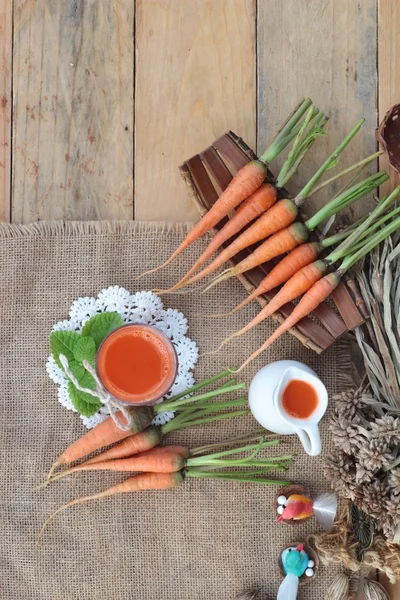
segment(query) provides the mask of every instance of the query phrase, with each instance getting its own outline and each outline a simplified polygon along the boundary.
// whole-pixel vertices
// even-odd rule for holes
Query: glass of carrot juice
[[[173,345],[166,335],[154,326],[139,324],[127,324],[115,330],[104,339],[99,348],[97,355],[96,367],[98,376],[106,390],[114,397],[129,404],[142,405],[151,405],[161,398],[170,390],[177,376],[178,364],[177,354]]]

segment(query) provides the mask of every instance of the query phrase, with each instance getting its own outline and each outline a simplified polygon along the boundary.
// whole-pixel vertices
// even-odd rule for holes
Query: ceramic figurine
[[[312,498],[300,493],[292,493],[287,497],[282,494],[277,498],[277,510],[278,516],[276,523],[287,520],[300,521],[308,518],[314,514],[318,523],[327,531],[331,530],[337,511],[337,498],[335,494],[330,493],[322,494],[314,500]]]
[[[314,563],[308,556],[304,549],[304,545],[300,543],[297,547],[293,546],[285,549],[281,555],[281,562],[285,577],[278,590],[277,600],[296,600],[300,577],[305,574],[310,577],[314,574]]]

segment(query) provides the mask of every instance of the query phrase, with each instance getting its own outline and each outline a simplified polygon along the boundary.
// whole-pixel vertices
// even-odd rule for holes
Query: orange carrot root
[[[213,227],[225,217],[244,200],[247,198],[261,186],[267,174],[267,165],[259,160],[252,160],[239,170],[217,201],[198,223],[195,225],[169,259],[160,266],[141,274],[137,279],[145,275],[159,270],[170,263],[173,259]]]
[[[290,225],[296,219],[298,208],[291,199],[284,199],[277,202],[254,223],[238,237],[213,260],[208,266],[185,282],[181,287],[193,284],[216,271],[219,267],[223,266],[226,262],[240,251],[272,235]]]
[[[281,261],[276,265],[253,292],[244,300],[229,312],[223,314],[205,315],[213,318],[230,316],[242,308],[261,295],[266,293],[286,282],[294,275],[317,258],[322,248],[318,242],[309,242],[301,245],[292,250],[290,253],[283,257]]]
[[[225,272],[216,278],[204,291],[211,289],[216,284],[241,274],[292,250],[301,244],[307,239],[309,232],[306,226],[303,223],[297,222],[279,231],[266,240],[249,255],[234,267]]]
[[[142,432],[132,435],[103,452],[86,461],[82,464],[88,465],[109,460],[128,457],[150,450],[155,447],[158,446],[162,438],[162,433],[159,427],[152,425]]]
[[[244,327],[230,336],[231,338],[243,335],[267,318],[271,316],[280,309],[283,305],[296,299],[306,292],[313,286],[315,282],[322,278],[327,269],[326,264],[322,261],[317,261],[304,267],[289,279],[282,288],[258,314]]]
[[[189,449],[183,446],[168,446],[160,448],[158,447],[135,455],[131,457],[120,458],[87,464],[85,463],[66,470],[54,476],[48,481],[44,482],[38,489],[65,477],[81,471],[86,471],[107,470],[121,472],[131,472],[168,473],[180,471],[185,467],[186,460],[189,456]]]
[[[78,504],[122,493],[128,493],[132,492],[156,489],[166,489],[175,487],[179,485],[183,482],[183,476],[181,472],[167,474],[163,473],[145,473],[131,477],[124,481],[106,490],[93,495],[77,498],[65,504],[52,513],[45,522],[38,536],[37,543],[38,544],[46,528],[56,515],[68,508]]]
[[[154,413],[151,407],[139,407],[130,409],[134,421],[130,430],[126,431],[119,428],[110,417],[92,429],[68,447],[56,460],[49,472],[48,479],[51,477],[56,469],[61,466],[67,465],[88,455],[104,447],[120,441],[135,433],[142,431],[150,425],[154,417]]]
[[[213,238],[204,252],[186,274],[184,277],[168,290],[162,292],[169,293],[180,289],[201,266],[221,247],[223,243],[232,237],[250,223],[271,207],[276,202],[277,196],[277,190],[270,184],[263,184],[245,200],[241,204],[235,213],[222,228]]]
[[[250,356],[238,369],[238,373],[244,368],[273,343],[277,339],[284,333],[294,326],[303,318],[307,316],[325,300],[326,300],[339,283],[341,278],[337,271],[327,275],[315,283],[303,297],[293,311],[266,341],[263,345]]]

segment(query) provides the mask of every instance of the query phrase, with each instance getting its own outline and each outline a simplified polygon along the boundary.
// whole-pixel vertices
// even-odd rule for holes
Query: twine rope
[[[109,393],[105,388],[99,378],[95,370],[88,361],[83,361],[83,366],[92,376],[96,383],[96,389],[94,390],[81,386],[79,382],[71,371],[67,357],[60,353],[59,359],[64,369],[65,373],[78,390],[98,399],[102,404],[108,408],[111,417],[118,428],[124,431],[130,430],[133,424],[133,418],[128,408],[120,401]],[[125,423],[120,418],[121,414],[125,418]]]

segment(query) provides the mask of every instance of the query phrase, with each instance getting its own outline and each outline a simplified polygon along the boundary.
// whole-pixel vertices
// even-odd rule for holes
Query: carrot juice
[[[174,347],[168,338],[159,330],[153,326],[137,324],[123,326],[115,330],[102,342],[97,355],[97,370],[99,378],[108,392],[118,399],[133,404],[151,404],[165,395],[171,387],[177,375],[178,361]]]
[[[282,405],[285,411],[292,417],[300,419],[306,419],[310,417],[316,409],[318,405],[318,398],[317,393],[313,386],[304,381],[293,379],[284,390],[283,395]]]

